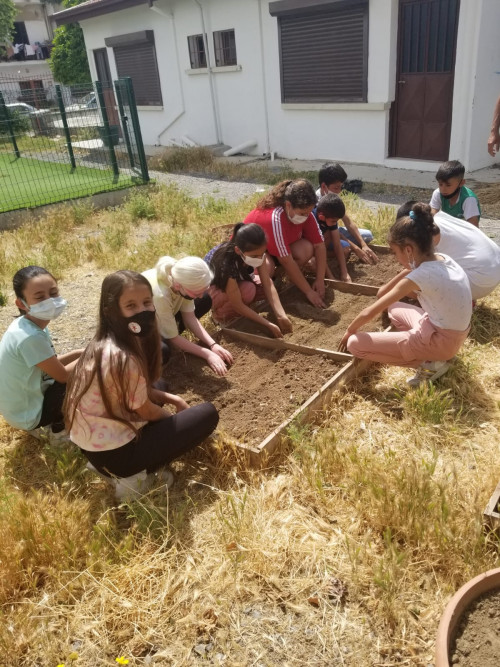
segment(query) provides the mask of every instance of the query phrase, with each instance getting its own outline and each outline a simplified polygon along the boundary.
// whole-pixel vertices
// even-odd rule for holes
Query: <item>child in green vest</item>
[[[430,202],[431,210],[433,215],[440,210],[454,217],[465,220],[478,227],[481,214],[480,206],[477,197],[473,191],[465,186],[465,167],[459,161],[456,160],[443,163],[438,170],[436,174],[436,179],[439,187],[434,191]]]

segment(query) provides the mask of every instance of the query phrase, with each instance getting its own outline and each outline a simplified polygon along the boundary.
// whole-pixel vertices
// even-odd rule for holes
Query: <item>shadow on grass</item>
[[[496,339],[500,338],[500,311],[490,307],[480,302],[476,307],[473,312],[471,323],[471,330],[469,336],[470,339],[477,343],[482,344],[492,343]]]
[[[485,389],[482,383],[477,380],[473,365],[458,357],[452,364],[450,370],[433,384],[437,391],[434,395],[436,400],[446,400],[449,405],[449,410],[443,418],[443,423],[452,419],[454,425],[468,427],[472,427],[493,419],[497,413],[497,404],[495,400]],[[368,373],[357,379],[352,386],[352,390],[377,406],[385,416],[393,419],[400,420],[408,414],[408,405],[415,403],[411,393],[416,391],[409,387],[403,379],[391,386],[380,386],[380,380],[382,365],[374,364]],[[408,369],[408,379],[412,374],[412,369]],[[433,397],[429,391],[429,398]]]

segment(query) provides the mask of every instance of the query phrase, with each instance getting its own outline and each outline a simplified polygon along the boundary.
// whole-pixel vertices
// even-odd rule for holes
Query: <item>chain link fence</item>
[[[21,89],[17,81],[0,78],[0,212],[43,205],[145,183],[149,178],[133,90],[130,78],[120,79],[112,86],[103,86],[99,81],[92,85],[67,87],[54,83],[51,78],[34,80]]]

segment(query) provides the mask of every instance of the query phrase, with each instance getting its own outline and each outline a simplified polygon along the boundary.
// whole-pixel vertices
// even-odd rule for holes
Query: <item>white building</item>
[[[37,0],[14,0],[17,9],[17,13],[14,23],[14,32],[12,44],[4,44],[4,51],[0,60],[0,88],[7,103],[22,101],[37,105],[45,105],[47,87],[53,83],[52,73],[47,61],[50,56],[50,50],[55,28],[54,12],[61,8],[59,2],[55,5]]]
[[[326,159],[435,171],[437,162],[459,158],[470,171],[493,163],[485,150],[495,102],[500,92],[500,0],[91,0],[55,15],[57,25],[78,21],[83,29],[92,75],[104,82],[127,75],[133,78],[145,144],[168,145],[187,137],[199,144],[250,145],[245,151],[258,156],[273,152],[287,158]]]

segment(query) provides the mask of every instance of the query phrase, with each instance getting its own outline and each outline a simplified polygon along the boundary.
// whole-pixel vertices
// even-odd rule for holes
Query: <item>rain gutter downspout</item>
[[[165,17],[172,22],[173,40],[177,64],[177,74],[181,100],[181,109],[179,112],[157,136],[157,144],[155,145],[161,146],[161,137],[185,112],[185,102],[183,89],[178,58],[178,48],[177,35],[173,11],[171,8],[168,13],[153,4],[153,0],[149,0],[148,3],[149,9],[160,15]]]
[[[257,0],[258,6],[260,40],[261,62],[263,89],[264,112],[266,139],[266,151],[271,157],[273,160],[273,154],[271,153],[270,136],[268,109],[267,86],[266,77],[265,58],[263,32],[263,21],[261,0]]]
[[[216,104],[213,78],[213,74],[211,70],[210,51],[209,53],[207,34],[206,30],[203,6],[200,0],[193,0],[199,6],[202,26],[203,37],[207,62],[207,69],[209,80],[210,93],[213,112],[213,116],[216,138],[216,143],[221,144],[222,142],[219,126],[219,121]]]

